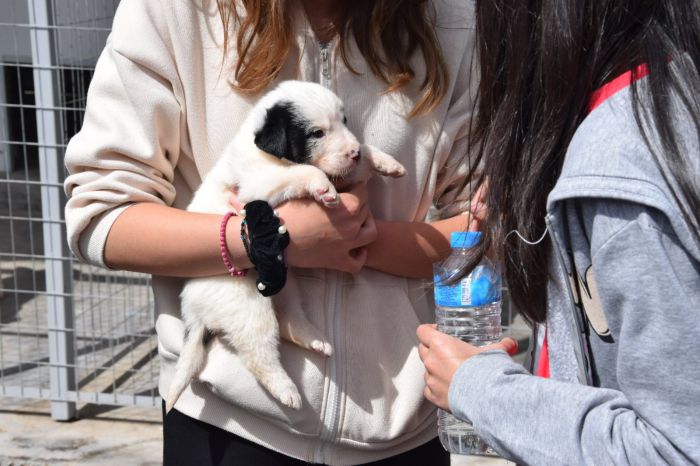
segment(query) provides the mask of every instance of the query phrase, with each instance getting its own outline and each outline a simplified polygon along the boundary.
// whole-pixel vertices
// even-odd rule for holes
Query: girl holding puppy
[[[227,273],[218,247],[223,240],[236,269],[253,267],[239,237],[241,218],[231,217],[221,230],[221,217],[184,211],[194,191],[238,129],[257,97],[284,79],[316,81],[336,92],[344,102],[348,128],[364,143],[372,144],[395,156],[409,171],[402,180],[375,180],[340,194],[340,206],[330,210],[309,199],[292,200],[278,208],[291,239],[286,258],[301,285],[307,317],[324,331],[335,351],[330,359],[282,342],[282,362],[302,393],[302,410],[286,409],[269,397],[234,354],[214,337],[206,366],[164,420],[164,464],[364,464],[447,464],[449,459],[436,440],[434,407],[423,398],[422,366],[416,351],[415,327],[432,319],[432,305],[419,280],[430,275],[430,265],[448,251],[447,233],[465,228],[466,190],[466,135],[472,103],[471,75],[473,43],[471,1],[368,1],[278,0],[266,2],[223,0],[121,0],[108,41],[91,84],[83,129],[71,140],[66,156],[67,225],[72,249],[78,257],[95,265],[152,273],[161,369],[159,390],[166,395],[183,339],[179,294],[185,278]],[[438,207],[441,219],[429,224],[425,221],[432,204]]]
[[[419,350],[426,367],[426,398],[467,420],[498,453],[521,464],[700,464],[700,362],[694,349],[700,337],[700,7],[699,1],[609,0],[559,0],[547,1],[477,0],[477,36],[481,74],[474,144],[488,181],[483,240],[465,270],[470,269],[488,249],[500,260],[515,305],[540,328],[539,349],[532,375],[508,357],[513,341],[478,349],[424,325],[418,329]]]

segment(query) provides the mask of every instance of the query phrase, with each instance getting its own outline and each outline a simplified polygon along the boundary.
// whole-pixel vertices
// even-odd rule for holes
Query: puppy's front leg
[[[310,165],[297,165],[285,167],[272,167],[265,174],[265,183],[245,183],[240,186],[239,198],[245,201],[256,199],[262,199],[275,206],[289,199],[306,197],[311,196],[319,202],[328,207],[338,206],[339,200],[338,195],[335,187],[325,174],[318,168]]]
[[[281,292],[273,298],[274,305],[279,323],[280,336],[289,341],[303,348],[307,348],[320,353],[326,356],[332,356],[332,346],[326,339],[325,335],[312,323],[308,319],[303,310],[300,288],[294,274],[290,271],[287,277],[287,283]]]
[[[397,177],[403,177],[406,173],[406,169],[392,156],[371,145],[362,145],[361,147],[362,159],[367,161],[372,169],[384,176]]]

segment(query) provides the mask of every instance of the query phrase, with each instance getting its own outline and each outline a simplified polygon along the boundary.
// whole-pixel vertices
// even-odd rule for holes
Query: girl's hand
[[[367,184],[359,184],[347,192],[339,193],[340,203],[336,208],[327,208],[311,199],[297,199],[288,201],[277,208],[284,223],[289,231],[291,242],[287,250],[287,256],[289,264],[296,267],[333,269],[355,274],[361,270],[367,258],[366,246],[376,240],[377,229],[367,203]]]
[[[470,202],[470,206],[468,214],[470,218],[468,231],[481,231],[481,225],[485,219],[486,215],[486,198],[488,187],[488,182],[486,179],[476,191],[473,195]]]
[[[490,350],[499,349],[505,350],[511,356],[517,352],[517,342],[510,338],[504,338],[501,342],[486,346],[476,347],[438,331],[435,324],[425,324],[418,327],[417,334],[420,342],[419,347],[419,355],[426,367],[424,397],[443,410],[449,411],[448,393],[450,384],[455,372],[462,363],[471,357],[479,353]]]

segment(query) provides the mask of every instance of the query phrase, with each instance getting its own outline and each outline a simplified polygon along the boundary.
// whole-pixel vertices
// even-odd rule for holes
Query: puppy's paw
[[[298,410],[301,408],[301,397],[296,387],[290,387],[282,392],[279,397],[280,402],[286,406]]]
[[[310,344],[311,349],[328,357],[329,357],[333,354],[333,350],[331,344],[325,341],[321,340],[313,340]]]
[[[285,406],[295,409],[300,409],[301,405],[301,396],[296,386],[286,373],[279,373],[267,381],[266,387],[272,396],[279,400]]]
[[[330,181],[326,178],[311,183],[310,188],[311,193],[316,201],[321,203],[327,207],[335,207],[339,204],[340,200],[336,189]]]
[[[384,176],[397,177],[401,177],[406,174],[406,170],[402,164],[397,161],[394,157],[386,153],[371,145],[365,145],[363,148],[363,152],[370,161],[370,165],[375,171]]]
[[[388,158],[382,158],[376,165],[376,170],[382,175],[396,178],[404,176],[406,174],[406,170],[403,165],[394,159],[386,157]]]

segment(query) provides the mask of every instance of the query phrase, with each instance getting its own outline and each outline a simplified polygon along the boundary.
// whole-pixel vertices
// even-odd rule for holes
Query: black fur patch
[[[281,102],[268,109],[264,125],[256,132],[254,141],[257,147],[263,151],[279,158],[284,158],[296,163],[307,163],[310,159],[307,132],[311,124],[303,118],[291,102]]]

